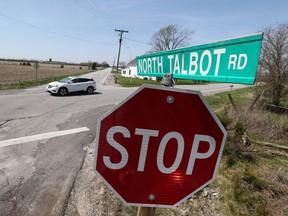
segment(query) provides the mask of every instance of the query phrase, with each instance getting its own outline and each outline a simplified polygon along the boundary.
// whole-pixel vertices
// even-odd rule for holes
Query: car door
[[[81,83],[81,89],[82,91],[86,91],[88,86],[89,86],[89,81],[88,83],[89,80],[85,78],[81,78],[79,79]]]
[[[71,80],[68,85],[68,88],[69,92],[74,92],[83,90],[81,88],[81,83],[79,78],[74,78],[76,79]]]

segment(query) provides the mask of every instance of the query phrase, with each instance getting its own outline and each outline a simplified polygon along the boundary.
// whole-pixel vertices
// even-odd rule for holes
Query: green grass
[[[161,85],[161,81],[155,81],[147,79],[131,78],[119,76],[118,79],[118,84],[123,87],[137,87],[143,85],[141,84],[146,84]],[[193,80],[189,80],[177,79],[175,84],[178,85],[192,85],[197,83]],[[196,84],[207,84],[204,82],[200,82]]]
[[[228,93],[230,93],[235,103],[235,104],[240,105],[247,104],[251,102],[251,98],[254,93],[254,88],[252,87],[248,87],[250,88],[246,88],[235,90],[233,90],[229,92],[225,92],[216,94],[211,96],[206,96],[206,99],[211,107],[215,110],[216,110],[225,106],[229,106],[231,104],[229,99],[228,97]]]
[[[274,144],[286,146],[288,147],[288,144],[286,140],[277,140],[264,136],[260,134],[257,134],[251,133],[250,132],[249,137],[251,137],[251,139],[263,142],[266,142]],[[287,120],[286,122],[288,122]]]
[[[161,85],[161,83],[156,81],[151,80],[147,80],[135,78],[130,78],[119,76],[118,78],[118,82],[117,82],[120,86],[125,87],[137,87],[142,85],[143,84],[148,84]]]
[[[285,96],[287,97],[282,97],[279,105],[280,106],[288,108],[288,95]],[[272,98],[266,97],[263,99],[263,103],[264,102],[267,104],[271,105],[273,104],[272,102]]]
[[[181,79],[176,79],[175,82],[176,85],[189,85],[202,84],[206,84],[211,82],[206,81],[208,82],[202,81],[191,80]]]
[[[220,215],[276,215],[274,209],[280,209],[281,215],[288,215],[287,211],[283,205],[288,196],[288,179],[287,177],[288,163],[287,151],[275,148],[253,144],[248,147],[243,145],[242,138],[244,131],[253,139],[257,141],[263,141],[286,146],[288,145],[287,141],[288,123],[288,115],[282,115],[268,112],[257,107],[250,111],[246,111],[259,91],[253,87],[221,93],[205,97],[212,108],[217,114],[224,127],[229,129],[226,143],[217,180],[211,186],[218,188],[220,197],[217,209]],[[230,93],[237,107],[242,111],[237,114],[230,109],[231,105],[227,94]],[[281,138],[271,136],[270,132],[276,129],[278,137],[281,133]]]

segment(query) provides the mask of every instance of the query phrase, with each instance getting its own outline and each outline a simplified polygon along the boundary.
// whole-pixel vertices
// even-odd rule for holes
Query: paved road
[[[0,91],[0,215],[61,215],[65,210],[65,206],[75,179],[81,167],[86,154],[86,146],[95,139],[96,119],[133,92],[137,88],[124,88],[115,86],[105,85],[104,81],[110,72],[110,68],[102,71],[89,74],[89,77],[93,77],[97,83],[97,91],[92,95],[76,94],[65,97],[52,96],[45,92],[45,86],[22,90]],[[204,94],[211,94],[215,92],[230,90],[230,84],[215,84],[209,85],[178,86],[182,88],[190,88],[203,91]],[[237,85],[232,88],[239,88],[244,86]]]

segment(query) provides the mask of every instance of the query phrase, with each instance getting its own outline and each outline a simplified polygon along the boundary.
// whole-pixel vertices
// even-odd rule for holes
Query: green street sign
[[[172,73],[174,78],[221,82],[247,84],[253,85],[255,80],[263,35],[263,31],[256,34],[212,43],[183,48],[139,56],[137,58],[137,74],[140,76],[149,76],[162,77],[167,73]]]

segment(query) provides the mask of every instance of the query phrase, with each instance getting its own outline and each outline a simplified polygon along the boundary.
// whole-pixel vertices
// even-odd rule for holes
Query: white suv
[[[46,90],[47,91],[53,94],[58,94],[62,96],[64,96],[71,92],[75,92],[84,91],[90,94],[96,90],[96,83],[92,78],[74,77],[68,77],[64,79],[62,79],[62,80],[50,83],[47,85]]]

